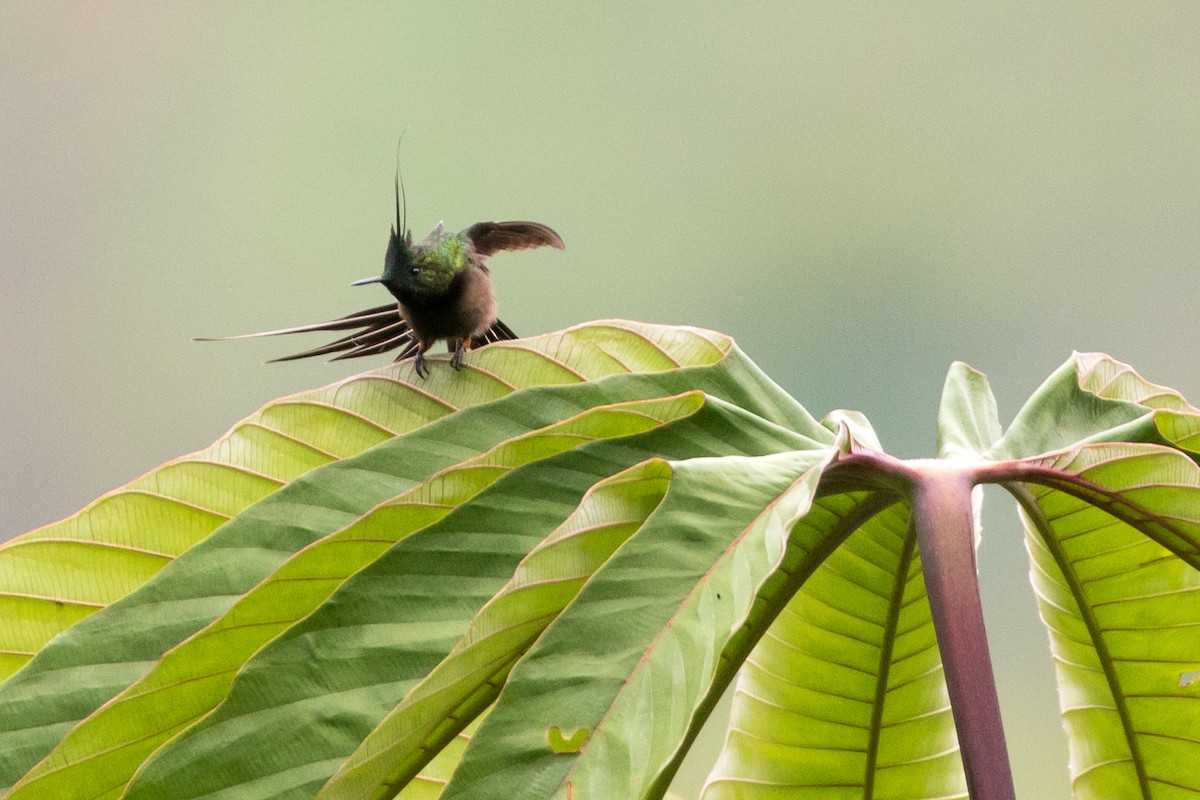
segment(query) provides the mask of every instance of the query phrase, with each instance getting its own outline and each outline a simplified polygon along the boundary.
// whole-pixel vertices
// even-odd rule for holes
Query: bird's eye
[[[414,277],[415,276],[419,275],[421,271],[420,267],[415,266],[411,268],[411,273]]]

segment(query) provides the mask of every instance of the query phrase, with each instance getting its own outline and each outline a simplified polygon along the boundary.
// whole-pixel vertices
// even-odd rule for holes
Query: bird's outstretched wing
[[[549,246],[562,250],[566,247],[560,236],[552,229],[540,223],[525,221],[503,221],[499,222],[477,222],[462,232],[472,243],[477,254],[483,258],[503,250],[519,250],[544,246]]]
[[[357,330],[327,344],[287,356],[271,359],[268,364],[337,353],[331,361],[374,355],[398,349],[397,362],[417,355],[419,343],[398,311],[394,303],[358,312],[330,321],[255,333],[213,338],[196,338],[195,341],[221,341],[323,331]],[[472,339],[472,350],[492,342],[519,338],[501,321],[497,320],[485,333]]]

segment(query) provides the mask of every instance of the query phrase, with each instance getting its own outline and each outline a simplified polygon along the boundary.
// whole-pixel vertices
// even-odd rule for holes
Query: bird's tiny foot
[[[451,365],[456,371],[462,369],[466,348],[462,342],[460,342],[455,349],[455,350],[450,362]]]
[[[429,368],[427,364],[422,350],[418,350],[414,359],[414,369],[418,377],[425,379],[429,376]]]

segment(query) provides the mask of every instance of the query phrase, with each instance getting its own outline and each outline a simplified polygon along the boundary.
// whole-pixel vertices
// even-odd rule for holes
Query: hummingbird
[[[519,338],[497,315],[497,303],[485,259],[495,253],[548,246],[563,250],[566,246],[554,229],[540,223],[525,221],[478,222],[457,233],[448,233],[441,222],[422,240],[414,245],[411,230],[406,228],[406,199],[401,214],[403,189],[397,172],[396,185],[396,219],[390,233],[382,275],[352,282],[356,286],[380,282],[394,297],[397,302],[375,307],[329,321],[237,336],[195,339],[205,341],[250,338],[320,331],[353,331],[327,344],[267,362],[272,363],[337,353],[331,361],[373,355],[398,349],[397,362],[413,357],[415,372],[424,380],[430,369],[424,354],[439,340],[445,340],[452,355],[450,363],[455,370],[462,368],[466,351],[493,342]]]

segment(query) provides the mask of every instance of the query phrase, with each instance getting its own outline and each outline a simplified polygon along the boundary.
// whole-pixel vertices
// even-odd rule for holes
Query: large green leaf
[[[1078,798],[1179,798],[1200,796],[1200,717],[1196,687],[1190,680],[1200,664],[1200,469],[1184,455],[1156,445],[1096,444],[1028,460],[1024,466],[1031,471],[1029,488],[1013,488],[1024,509],[1034,584],[1042,617],[1050,633],[1070,754],[1074,792]]]
[[[1155,444],[1100,444],[1080,446],[1028,434],[1028,429],[1005,434],[1014,452],[1033,453],[1049,444],[1065,445],[1062,450],[1024,459],[1026,482],[1007,484],[1021,503],[1031,561],[1031,575],[1044,622],[1050,633],[1077,798],[1177,798],[1200,796],[1200,723],[1195,687],[1188,679],[1200,665],[1200,494],[1195,458]],[[1144,379],[1128,365],[1099,353],[1076,354],[1061,372],[1075,378],[1047,384],[1028,408],[1047,416],[1046,422],[1085,420],[1090,413],[1098,415],[1089,428],[1075,431],[1083,441],[1161,442],[1194,454],[1200,440],[1200,412],[1177,392]],[[1127,418],[1123,424],[1112,424],[1113,415]]]
[[[1143,379],[1129,366],[1101,353],[1077,353],[1042,384],[1026,403],[1004,434],[987,455],[997,459],[1026,457],[1061,450],[1084,442],[1123,441],[1127,442],[1180,443],[1191,441],[1194,448],[1200,435],[1200,414],[1176,392]]]
[[[397,541],[435,522],[514,469],[597,439],[633,435],[693,414],[703,403],[703,395],[696,393],[676,397],[598,406],[566,420],[503,441],[487,451],[439,471],[397,497],[377,507],[356,522],[304,548],[240,600],[225,615],[170,652],[147,675],[70,733],[47,759],[25,777],[10,796],[16,798],[89,796],[95,786],[107,787],[131,776],[144,757],[165,739],[211,709],[224,698],[239,666],[265,643],[323,602],[351,574],[375,559]]]
[[[616,375],[595,381],[529,390],[461,412],[408,434],[398,457],[386,447],[316,470],[250,508],[133,595],[86,620],[47,646],[29,666],[0,686],[0,780],[10,785],[50,749],[70,726],[144,674],[162,653],[227,611],[237,598],[308,543],[342,527],[369,509],[438,470],[486,450],[500,440],[550,424],[608,400],[656,396],[697,386],[827,441],[832,435],[809,417],[735,349],[706,367],[702,357],[717,358],[708,334],[687,329],[664,329],[646,326],[634,331],[603,324],[525,342],[509,363],[499,354],[486,361],[487,348],[474,361],[495,371],[506,365],[524,374],[531,371],[530,353],[538,354],[533,364],[551,363],[545,353],[567,359],[561,373],[595,361],[612,371],[611,348],[629,360],[628,349],[645,347],[644,339],[653,335],[655,352],[665,352],[674,364],[690,351],[701,366],[683,367],[652,375]]]
[[[665,499],[643,528],[607,562],[516,668],[496,707],[479,729],[443,797],[491,797],[496,783],[523,787],[529,796],[637,797],[676,760],[682,743],[699,723],[696,713],[732,676],[722,652],[746,639],[744,627],[772,575],[785,563],[793,523],[809,508],[821,467],[832,455],[830,451],[760,458],[672,463],[674,479]],[[793,543],[799,550],[822,543]]]
[[[719,364],[734,352],[729,337],[703,330],[607,321],[489,347],[473,355],[469,368],[459,372],[436,368],[428,381],[414,380],[409,361],[366,373],[318,390],[276,400],[242,421],[206,450],[177,459],[102,497],[73,516],[0,544],[0,679],[18,669],[54,635],[137,588],[167,564],[252,503],[313,468],[359,453],[371,446],[460,409],[491,401],[523,387],[573,383],[619,374],[663,372]],[[803,413],[787,395],[759,379],[759,396],[765,418],[804,426]]]
[[[437,800],[457,768],[474,731],[486,716],[486,711],[471,722],[449,742],[441,748],[423,769],[406,784],[396,796],[400,800]],[[381,786],[379,790],[382,797],[390,793],[390,787]]]
[[[146,763],[128,789],[130,798],[184,798],[228,791],[235,797],[309,797],[403,697],[451,651],[480,609],[508,581],[523,557],[567,518],[589,486],[654,454],[686,458],[709,457],[732,452],[766,453],[807,447],[804,440],[711,397],[697,413],[659,430],[617,442],[596,442],[517,470],[438,523],[401,540],[383,556],[351,578],[320,608],[255,655],[241,670],[227,698],[216,711],[171,741]],[[264,753],[241,747],[240,742],[269,740],[282,726],[293,732],[287,748]],[[198,760],[210,765],[205,777],[196,776],[193,766]],[[385,643],[403,642],[403,657],[398,659]]]
[[[1153,420],[1158,431],[1169,443],[1194,453],[1200,452],[1200,410],[1193,406],[1177,391],[1149,381],[1141,376],[1130,366],[1101,353],[1076,353],[1073,357],[1080,387],[1100,397],[1137,403],[1153,412]]]
[[[1078,796],[1159,800],[1200,795],[1200,662],[1200,625],[1200,409],[1101,354],[1077,354],[1036,392],[1004,434],[984,375],[956,362],[946,380],[938,422],[938,461],[889,457],[862,414],[836,411],[819,424],[719,335],[697,330],[607,322],[481,350],[463,374],[438,367],[429,382],[408,384],[406,366],[394,366],[268,406],[218,451],[172,463],[112,495],[112,510],[137,508],[147,487],[203,510],[174,519],[160,509],[145,532],[99,502],[75,518],[133,553],[143,535],[182,537],[152,578],[95,558],[96,573],[115,568],[126,586],[91,577],[85,547],[36,532],[0,554],[0,575],[13,572],[25,553],[63,560],[86,592],[56,625],[70,625],[0,686],[0,777],[14,799],[136,800],[441,797],[659,798],[716,700],[741,667],[725,749],[704,794],[706,798],[963,798],[994,771],[999,716],[990,683],[961,677],[988,672],[982,628],[962,639],[960,606],[974,608],[971,485],[1000,482],[1023,508],[1039,601],[1052,635]],[[32,561],[10,611],[43,626],[47,569]],[[222,460],[270,459],[277,438],[294,472],[250,485]],[[212,534],[187,549],[204,524]]]
[[[1200,412],[1175,391],[1142,378],[1131,367],[1101,353],[1078,353],[1030,399],[996,451],[1028,456],[1012,471],[1018,480],[1005,484],[1020,501],[1026,526],[1032,578],[1042,617],[1050,634],[1070,752],[1074,792],[1078,798],[1171,798],[1200,796],[1200,726],[1196,692],[1186,679],[1200,664],[1200,482],[1194,460],[1164,445],[1197,452]],[[1139,444],[1088,444],[1084,442],[1130,442]]]
[[[849,524],[857,528],[804,586],[754,650],[738,680],[727,744],[705,790],[704,798],[912,798],[967,796],[913,532],[908,528],[907,509],[899,504],[866,520],[854,520],[861,501],[852,495],[835,495],[821,499],[802,524],[821,532]]]
[[[515,661],[573,598],[591,574],[603,564],[614,550],[634,534],[661,501],[670,484],[671,470],[667,463],[653,459],[594,485],[572,515],[523,560],[506,586],[485,605],[450,654],[405,696],[356,750],[318,795],[329,800],[389,797],[416,774],[430,754],[440,752],[458,732],[446,720],[467,720],[491,702]]]

